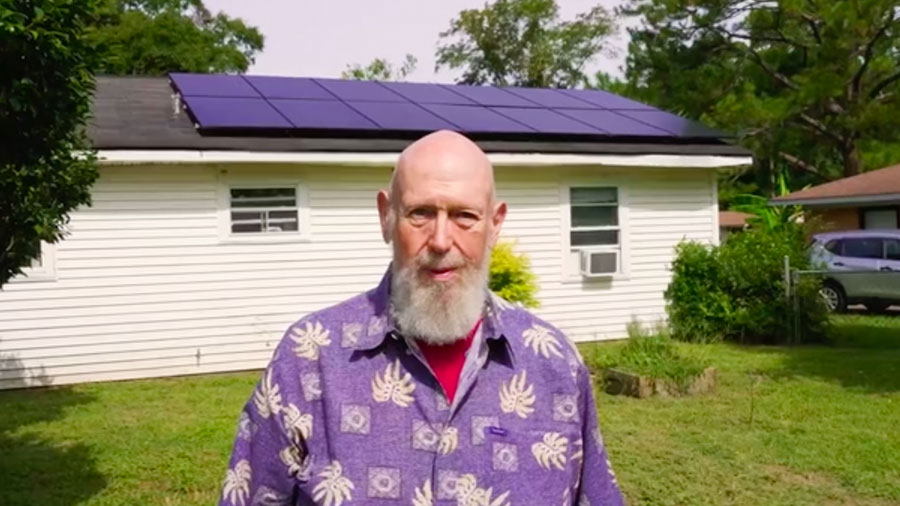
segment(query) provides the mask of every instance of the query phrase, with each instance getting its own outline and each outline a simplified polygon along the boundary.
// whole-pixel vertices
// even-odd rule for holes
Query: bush
[[[535,275],[531,272],[530,263],[526,255],[522,254],[516,254],[513,249],[513,245],[509,243],[498,243],[494,248],[492,253],[489,271],[489,286],[492,291],[509,302],[518,303],[526,307],[538,307],[539,303],[536,298],[538,287]]]
[[[665,294],[672,335],[679,340],[704,342],[720,340],[771,344],[791,342],[795,323],[802,340],[816,340],[822,336],[826,319],[825,309],[819,296],[820,279],[804,275],[795,288],[797,310],[786,300],[784,281],[784,257],[788,256],[793,269],[810,269],[810,263],[804,230],[799,225],[788,225],[774,229],[753,228],[732,236],[722,246],[710,247],[692,242],[680,244],[676,250],[677,256],[673,266],[673,279]]]

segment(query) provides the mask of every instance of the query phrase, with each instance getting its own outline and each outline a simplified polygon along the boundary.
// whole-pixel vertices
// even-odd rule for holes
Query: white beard
[[[456,252],[439,257],[428,252],[415,259],[412,266],[398,267],[395,262],[392,266],[391,295],[391,313],[396,323],[404,334],[433,345],[446,345],[466,337],[484,311],[487,289],[489,249],[481,266],[470,265]],[[423,280],[419,273],[423,266],[435,268],[456,267],[457,278],[447,282]]]

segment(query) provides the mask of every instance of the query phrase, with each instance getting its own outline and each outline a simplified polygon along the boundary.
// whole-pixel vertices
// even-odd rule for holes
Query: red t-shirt
[[[447,396],[449,402],[452,403],[457,389],[460,375],[466,359],[466,354],[481,323],[481,318],[465,338],[447,345],[433,345],[417,341],[420,348],[428,364],[433,371]]]

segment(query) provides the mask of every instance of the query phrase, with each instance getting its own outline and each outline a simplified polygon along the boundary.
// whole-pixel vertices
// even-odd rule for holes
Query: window
[[[621,254],[622,248],[620,194],[619,188],[612,186],[583,186],[579,185],[566,188],[563,198],[568,200],[567,219],[568,227],[564,232],[564,242],[569,250],[563,266],[565,279],[569,281],[582,281],[588,278],[606,278],[623,273]]]
[[[618,189],[613,187],[571,187],[570,192],[570,247],[579,248],[597,246],[618,246],[620,231],[618,217]]]
[[[844,242],[843,256],[849,257],[879,259],[883,258],[883,243],[882,239],[872,238],[861,238],[857,239],[846,239]]]
[[[825,244],[824,248],[828,251],[834,254],[841,255],[841,249],[842,243],[838,240],[832,240]]]
[[[30,265],[22,269],[22,274],[15,277],[12,281],[18,282],[41,281],[52,281],[56,280],[56,248],[55,244],[40,242],[40,252],[37,257],[32,260]]]
[[[871,208],[862,210],[862,224],[864,229],[898,229],[898,209],[892,206],[888,208]]]
[[[890,260],[900,261],[900,240],[894,239],[889,239],[885,241],[885,259]]]
[[[271,187],[269,188],[231,188],[229,197],[230,201],[230,231],[234,234],[260,234],[294,232],[299,232],[300,228],[299,209],[296,187]]]

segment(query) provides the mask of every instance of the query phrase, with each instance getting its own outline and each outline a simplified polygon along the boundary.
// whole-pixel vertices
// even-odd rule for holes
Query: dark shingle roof
[[[166,77],[98,77],[93,107],[93,115],[88,127],[88,136],[96,149],[221,150],[296,152],[309,151],[372,152],[395,152],[404,148],[411,140],[394,138],[348,138],[335,131],[333,135],[310,137],[207,136],[199,134],[185,110],[176,111],[174,93]],[[578,142],[535,140],[477,140],[478,144],[488,152],[635,154],[676,154],[750,156],[749,152],[741,147],[718,141],[682,143],[661,143],[613,139],[607,142]]]

